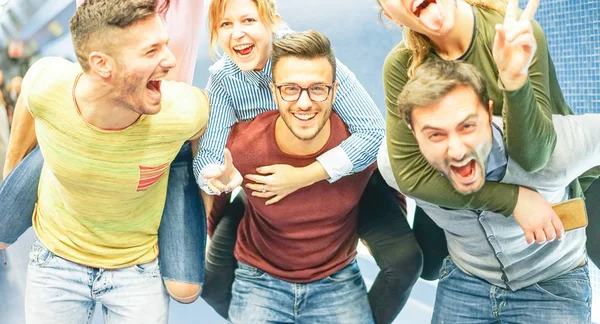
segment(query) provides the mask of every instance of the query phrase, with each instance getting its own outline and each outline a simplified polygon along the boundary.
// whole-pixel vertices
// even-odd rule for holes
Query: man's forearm
[[[3,178],[6,178],[11,171],[15,168],[18,163],[24,159],[26,155],[34,149],[37,144],[37,139],[35,129],[34,120],[26,106],[23,98],[19,95],[16,105],[13,119],[11,136],[9,142],[6,160],[3,172]]]

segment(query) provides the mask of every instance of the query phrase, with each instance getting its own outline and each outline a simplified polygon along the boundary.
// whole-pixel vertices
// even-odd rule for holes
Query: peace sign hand
[[[493,56],[499,72],[500,78],[504,86],[508,90],[516,90],[522,87],[528,79],[528,69],[530,65],[537,48],[537,44],[533,33],[532,20],[539,4],[539,0],[529,0],[519,19],[517,19],[518,7],[518,0],[508,0],[505,16],[504,23],[495,25],[496,33],[493,46]]]

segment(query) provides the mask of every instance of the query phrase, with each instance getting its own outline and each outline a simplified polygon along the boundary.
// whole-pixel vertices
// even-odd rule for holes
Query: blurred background
[[[309,0],[299,1],[279,0],[278,8],[283,20],[294,30],[316,29],[330,38],[338,58],[353,71],[380,108],[381,112],[385,114],[381,76],[382,64],[389,50],[402,39],[400,30],[386,26],[378,20],[378,8],[375,0]],[[68,22],[75,9],[75,0],[0,0],[0,89],[2,93],[0,102],[0,136],[8,136],[9,129],[1,125],[4,118],[10,120],[15,100],[20,91],[20,78],[32,63],[43,56],[61,56],[75,62],[75,55],[71,43]],[[600,113],[600,19],[600,0],[543,0],[535,16],[544,28],[563,92],[568,102],[576,113]],[[28,251],[34,235],[29,231],[6,251],[6,265],[0,264],[0,324],[15,324],[24,323],[23,299]],[[436,283],[420,280],[415,287],[410,301],[395,323],[429,323],[435,296]],[[189,306],[171,302],[170,323],[225,323],[203,301],[199,300]],[[193,84],[199,87],[204,87],[208,78],[208,67],[213,63],[208,54],[208,35],[203,31]],[[378,268],[364,247],[359,248],[359,262],[367,284],[372,283]],[[600,271],[592,265],[591,273],[595,297],[600,297]],[[600,298],[596,298],[593,307],[593,321],[600,324]],[[102,323],[101,315],[97,308],[93,323]],[[409,203],[409,215],[413,207]]]

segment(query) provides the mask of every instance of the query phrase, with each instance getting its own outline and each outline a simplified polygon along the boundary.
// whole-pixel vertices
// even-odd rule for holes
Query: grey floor
[[[24,323],[24,294],[29,248],[33,241],[33,233],[31,229],[6,251],[8,264],[4,265],[0,264],[0,324],[17,324]],[[416,285],[410,299],[405,308],[394,323],[410,323],[418,324],[430,322],[433,302],[435,297],[435,285],[429,282],[419,281]],[[192,304],[184,305],[172,301],[170,307],[169,322],[177,324],[190,323],[199,323],[220,324],[225,323],[205,302],[200,299]],[[362,247],[359,251],[359,264],[368,287],[372,283],[378,270],[372,258],[371,259]],[[98,306],[92,324],[98,324],[102,323],[100,308]]]

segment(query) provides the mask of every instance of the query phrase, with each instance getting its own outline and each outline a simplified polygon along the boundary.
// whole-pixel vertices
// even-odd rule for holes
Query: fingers
[[[228,189],[226,185],[215,179],[210,179],[207,181],[207,185],[210,189],[213,192],[217,195],[220,195],[221,193],[226,191],[226,189]]]
[[[505,25],[509,25],[516,21],[517,20],[518,4],[518,0],[508,0],[508,1],[505,13],[504,23]]]
[[[556,239],[560,241],[563,239],[565,230],[561,220],[560,219],[557,215],[554,215],[552,218],[552,225],[556,233]]]
[[[223,172],[222,170],[222,166],[215,164],[210,164],[206,166],[205,166],[201,172],[201,173],[203,177],[208,179],[217,178],[221,176]]]
[[[545,232],[543,229],[539,229],[535,231],[535,242],[539,244],[545,243],[546,241],[546,237]]]
[[[535,240],[535,234],[533,232],[529,231],[528,230],[525,234],[525,236],[527,244],[532,244]]]
[[[231,170],[229,169],[233,168],[233,161],[231,153],[229,150],[230,149],[225,148],[224,151],[224,165],[226,170]]]
[[[259,184],[269,184],[269,178],[268,176],[264,176],[252,174],[248,174],[244,176],[244,177],[249,180]]]
[[[506,32],[505,37],[507,42],[511,45],[510,43],[514,41],[517,37],[524,35],[531,35],[532,39],[533,37],[533,29],[531,24],[530,21],[519,21],[511,27],[509,31],[505,29]]]
[[[553,242],[556,237],[556,231],[552,223],[550,221],[544,228],[544,235],[545,233],[546,242]]]
[[[247,183],[245,186],[251,190],[252,190],[256,192],[262,192],[264,188],[265,191],[269,191],[269,187],[266,186],[266,185],[258,183]]]
[[[268,166],[264,166],[256,168],[256,172],[260,173],[261,174],[270,174],[275,173],[275,165],[270,165]]]
[[[520,20],[524,20],[528,21],[532,20],[537,10],[539,4],[539,0],[529,0],[521,16]]]
[[[261,198],[270,198],[274,196],[276,196],[276,194],[272,192],[265,192],[254,191],[252,192],[252,196],[253,196]]]
[[[286,196],[276,195],[276,196],[266,202],[265,205],[270,205],[274,204],[278,202]]]

